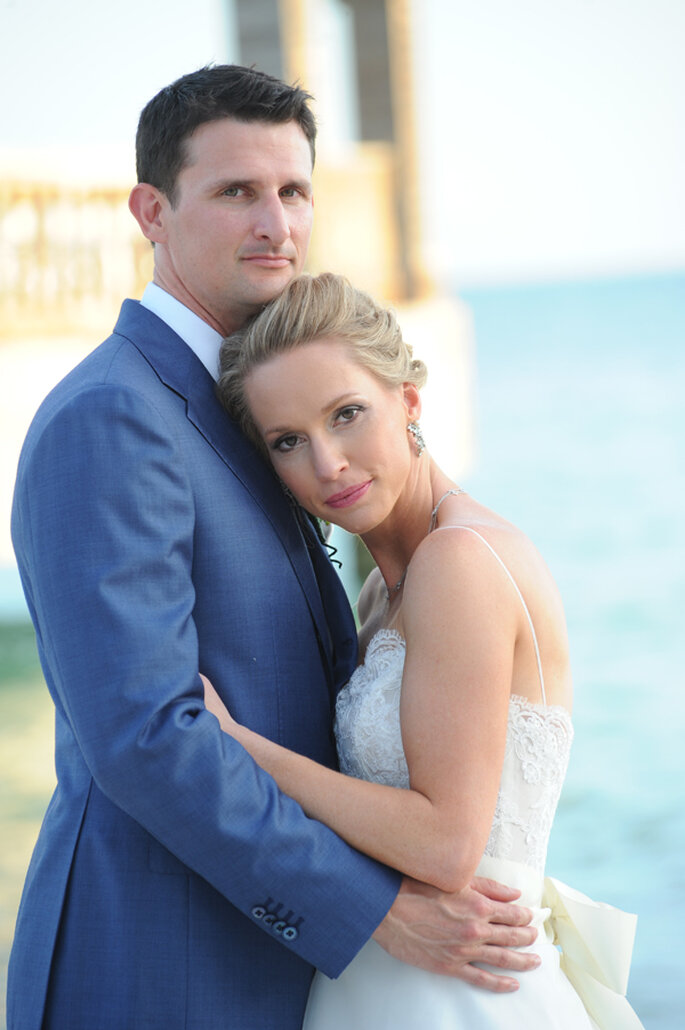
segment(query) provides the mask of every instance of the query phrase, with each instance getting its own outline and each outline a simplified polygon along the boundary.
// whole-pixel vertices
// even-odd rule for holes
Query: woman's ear
[[[409,421],[417,421],[420,417],[422,408],[421,401],[420,392],[417,386],[412,383],[406,382],[402,384],[403,399],[407,412],[407,417]]]
[[[139,183],[132,189],[129,199],[129,209],[138,223],[144,236],[154,243],[162,243],[166,241],[166,233],[164,227],[164,212],[169,204],[168,199],[155,187],[146,183]]]

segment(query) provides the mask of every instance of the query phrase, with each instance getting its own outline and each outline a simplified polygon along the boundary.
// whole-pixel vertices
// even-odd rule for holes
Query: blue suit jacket
[[[49,395],[32,424],[20,460],[12,522],[13,540],[47,683],[55,703],[57,787],[44,821],[26,880],[9,968],[8,1030],[131,1030],[135,1028],[299,1028],[314,965],[334,977],[344,968],[384,916],[398,889],[399,875],[356,853],[284,795],[203,708],[198,669],[210,677],[239,721],[323,763],[335,764],[331,704],[354,663],[356,632],[335,572],[317,543],[306,539],[274,476],[219,407],[211,378],[194,354],[163,322],[136,302],[126,301],[114,333]]]

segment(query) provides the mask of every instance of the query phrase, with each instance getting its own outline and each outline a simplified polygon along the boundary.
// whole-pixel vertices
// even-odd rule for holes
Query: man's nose
[[[282,245],[290,236],[290,226],[282,200],[279,196],[270,196],[263,199],[257,209],[254,231],[256,236],[260,239],[266,239],[278,246]]]

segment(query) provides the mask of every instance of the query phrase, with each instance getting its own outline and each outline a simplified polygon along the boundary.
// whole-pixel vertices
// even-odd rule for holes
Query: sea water
[[[685,1026],[685,658],[685,274],[664,276],[461,292],[474,317],[477,373],[476,397],[477,447],[473,470],[462,483],[471,493],[524,529],[542,551],[561,588],[567,613],[575,686],[575,739],[570,768],[550,846],[547,871],[593,897],[639,914],[629,997],[648,1030],[674,1030]]]

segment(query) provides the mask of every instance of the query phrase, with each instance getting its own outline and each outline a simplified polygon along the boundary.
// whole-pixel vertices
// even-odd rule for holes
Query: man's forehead
[[[279,158],[283,163],[303,160],[311,165],[311,150],[310,143],[299,123],[294,120],[283,122],[269,122],[257,120],[244,121],[229,116],[201,124],[186,140],[186,165],[193,165],[201,161],[213,158],[246,165],[256,162],[272,162]]]

